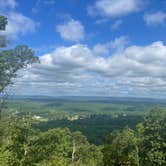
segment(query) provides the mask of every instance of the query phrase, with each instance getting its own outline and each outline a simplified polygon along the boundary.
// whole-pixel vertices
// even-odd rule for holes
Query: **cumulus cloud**
[[[103,16],[114,17],[119,17],[123,16],[140,11],[142,8],[145,1],[139,0],[97,0],[93,5],[88,7],[88,13],[91,15],[98,15],[98,14]]]
[[[110,51],[112,50],[116,50],[116,52],[121,52],[129,42],[127,37],[123,36],[118,38],[117,39],[116,37],[114,41],[108,42],[103,44],[99,43],[94,46],[93,49],[94,54],[99,55],[103,55],[101,56],[105,55],[109,55]]]
[[[16,10],[16,8],[19,4],[14,0],[0,0],[0,10],[2,14],[8,18],[8,26],[7,24],[6,29],[4,32],[0,32],[6,35],[10,38],[14,39],[18,37],[19,33],[20,34],[24,35],[30,32],[34,32],[39,24],[30,18],[26,16],[21,13],[18,13]]]
[[[29,18],[25,16],[20,13],[12,12],[11,12],[7,14],[8,22],[8,26],[7,24],[6,29],[3,33],[12,38],[17,38],[19,34],[25,35],[27,33],[31,32],[35,32],[36,28],[38,24],[36,22]]]
[[[157,11],[159,12],[150,13],[146,13],[144,16],[144,20],[146,23],[146,24],[151,26],[152,24],[152,26],[161,25],[165,23],[166,19],[166,13],[161,11]]]
[[[62,38],[66,40],[73,41],[77,41],[75,42],[82,40],[84,37],[84,27],[81,22],[80,22],[76,20],[72,19],[62,24],[56,26],[57,33],[58,32],[59,32]]]
[[[40,57],[41,63],[33,65],[28,69],[24,71],[20,71],[19,76],[16,81],[15,88],[22,93],[28,93],[33,94],[33,90],[36,94],[59,95],[101,95],[124,96],[136,96],[134,95],[145,97],[153,95],[154,96],[166,96],[166,72],[165,74],[166,66],[166,45],[159,41],[146,46],[128,46],[123,49],[123,51],[116,51],[109,56],[100,56],[94,52],[94,50],[85,45],[78,44],[67,47],[62,47],[56,48],[53,52],[44,55]]]

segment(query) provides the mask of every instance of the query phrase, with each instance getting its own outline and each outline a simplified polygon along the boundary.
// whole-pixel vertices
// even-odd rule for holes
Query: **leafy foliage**
[[[4,31],[6,28],[6,26],[8,22],[7,23],[7,18],[5,16],[1,16],[0,14],[0,31]],[[2,34],[0,34],[0,47],[5,47],[7,43],[6,36]]]
[[[128,128],[126,128],[121,132],[114,132],[109,135],[106,139],[105,144],[103,149],[104,159],[104,166],[111,165],[119,166],[123,165],[134,166],[138,166],[139,164],[138,150],[137,143],[137,139],[135,136],[134,131]]]
[[[32,63],[37,62],[38,58],[34,56],[34,53],[32,49],[25,45],[21,45],[17,46],[13,49],[8,50],[4,50],[0,51],[0,117],[4,103],[3,93],[5,89],[8,85],[12,83],[12,78],[16,77],[16,74],[18,70]],[[3,16],[0,15],[0,31],[4,31],[6,27],[7,23],[7,18]],[[2,47],[6,46],[6,38],[4,35],[0,35],[0,47]]]
[[[15,165],[22,166],[32,165],[55,166],[118,166],[126,166],[124,165],[133,166],[159,166],[157,165],[164,166],[166,161],[166,155],[165,151],[166,149],[165,124],[166,114],[165,110],[161,110],[155,109],[148,114],[143,122],[138,124],[137,129],[135,131],[127,127],[120,131],[116,130],[109,134],[105,139],[103,145],[97,146],[89,143],[86,137],[79,132],[72,132],[67,128],[58,128],[50,129],[46,131],[41,131],[35,128],[34,127],[35,120],[30,117],[32,116],[25,117],[19,116],[5,121],[1,127],[3,136],[1,141],[0,152],[0,165],[15,166]]]
[[[10,119],[6,125],[7,125],[7,127],[5,133],[5,137],[3,143],[4,143],[3,147],[6,158],[5,163],[10,166],[11,165],[22,165],[24,162],[27,151],[27,147],[29,139],[34,131],[33,130],[31,127],[32,123],[32,119],[29,117],[24,118],[20,117],[12,117],[12,119]]]
[[[129,165],[138,166],[136,165],[145,166],[165,166],[166,164],[166,112],[165,110],[157,109],[156,108],[153,110],[148,114],[143,122],[138,124],[137,127],[137,132],[135,132],[128,128],[125,129],[120,132],[117,131],[112,133],[107,137],[106,136],[105,144],[103,150],[104,160],[104,166],[114,165],[117,166],[125,165]]]
[[[71,132],[68,128],[61,129],[63,128],[52,129],[45,132],[35,131],[32,127],[32,119],[29,117],[19,118],[21,117],[17,117],[9,121],[5,135],[7,136],[4,139],[2,148],[4,152],[3,153],[3,157],[6,159],[1,159],[0,162],[9,166],[21,165],[22,166],[41,164],[47,163],[48,165],[54,163],[58,163],[64,165],[64,164],[69,165],[75,165],[82,163],[82,165],[92,165],[96,166],[101,164],[102,160],[102,154],[100,150],[97,146],[89,144],[85,136],[84,136],[79,132]]]
[[[158,109],[153,109],[145,119],[143,123],[138,125],[139,136],[140,142],[139,146],[140,150],[140,157],[141,165],[154,166],[162,166],[166,165],[166,112],[162,110]]]
[[[0,30],[5,30],[6,28],[6,26],[8,22],[7,23],[7,18],[4,16],[0,15]]]
[[[16,72],[20,69],[28,65],[29,64],[33,63],[37,61],[37,57],[34,57],[34,53],[28,46],[24,45],[20,46],[17,46],[16,48],[0,52],[0,92],[2,92],[6,86],[7,86],[11,83],[11,79],[15,77],[16,76]]]

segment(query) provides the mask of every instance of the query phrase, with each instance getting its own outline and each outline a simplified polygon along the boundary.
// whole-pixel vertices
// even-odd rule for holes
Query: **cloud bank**
[[[89,95],[126,96],[142,96],[147,97],[151,96],[158,97],[158,96],[163,97],[166,95],[166,46],[160,41],[152,43],[146,46],[126,46],[120,41],[118,46],[117,39],[115,41],[111,41],[110,48],[113,48],[113,44],[117,46],[112,54],[108,49],[107,56],[102,56],[94,51],[94,48],[90,48],[86,45],[77,44],[67,47],[58,47],[53,52],[44,55],[40,57],[41,63],[33,65],[27,69],[19,72],[19,76],[16,81],[15,88],[18,93],[31,94],[35,92],[35,94],[56,96],[57,95]]]

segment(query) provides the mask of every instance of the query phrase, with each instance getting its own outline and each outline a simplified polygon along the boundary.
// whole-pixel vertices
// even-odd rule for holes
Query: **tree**
[[[0,53],[0,93],[2,93],[7,86],[12,83],[11,82],[12,78],[16,77],[16,72],[20,69],[27,66],[29,64],[33,64],[31,63],[37,62],[38,58],[34,56],[34,52],[28,46],[24,45],[19,45],[21,46],[17,46],[13,49],[2,51]]]
[[[103,156],[104,156],[103,160],[104,166],[112,166],[110,165],[117,166],[138,166],[139,164],[138,150],[137,143],[137,139],[135,136],[134,131],[128,128],[126,128],[121,132],[116,131],[112,133],[106,138],[103,150]]]
[[[32,139],[29,145],[29,149],[27,152],[27,160],[26,165],[30,164],[49,165],[55,165],[59,166],[64,165],[81,165],[81,166],[85,165],[97,166],[101,166],[102,156],[100,149],[94,145],[90,145],[88,142],[86,137],[84,136],[79,132],[72,132],[68,129],[56,128],[57,129],[52,129],[45,132],[40,133],[38,137]],[[75,147],[75,150],[74,159],[72,158],[73,150],[73,146]],[[74,142],[76,143],[73,145],[73,141]]]
[[[144,123],[139,124],[137,128],[138,128],[139,138],[139,149],[140,163],[141,165],[152,166],[165,166],[166,164],[166,111],[161,109],[155,108],[148,114],[143,122]]]
[[[38,61],[38,58],[34,56],[34,52],[28,46],[24,45],[19,45],[21,46],[17,46],[13,49],[8,50],[4,50],[4,47],[0,52],[0,130],[0,159],[2,153],[1,153],[3,145],[2,141],[4,136],[4,131],[6,127],[4,122],[1,118],[1,114],[3,109],[5,105],[6,97],[7,96],[6,93],[5,88],[11,84],[12,83],[12,79],[17,76],[17,71],[25,67],[29,64],[31,64]],[[1,16],[0,14],[0,31],[5,31],[7,23],[7,19],[5,16]],[[0,35],[0,48],[6,46],[6,36],[4,35]],[[10,151],[13,157],[14,154],[14,150],[13,152]],[[19,155],[18,154],[17,151],[15,154]],[[13,146],[12,150],[14,148],[14,144]],[[16,133],[17,131],[17,130],[15,131]],[[22,153],[22,151],[19,152]],[[14,134],[14,130],[13,133]],[[1,162],[0,164],[1,166]]]
[[[29,64],[31,64],[38,61],[38,58],[34,56],[34,51],[27,46],[25,45],[19,45],[21,46],[17,46],[13,49],[8,50],[4,50],[0,51],[0,119],[1,117],[1,113],[3,108],[4,102],[4,91],[7,86],[12,83],[12,78],[16,77],[17,74],[16,74],[18,70],[25,67]],[[3,16],[0,16],[0,31],[4,31],[6,27],[7,23],[7,18]],[[4,39],[5,36],[1,35],[0,38],[0,47],[4,46],[6,42]]]
[[[5,132],[4,131],[3,147],[2,145],[4,159],[1,161],[0,162],[0,163],[3,162],[3,165],[13,166],[20,165],[24,166],[26,156],[28,148],[29,140],[36,134],[34,129],[32,127],[32,118],[29,116],[25,116],[27,117],[13,117],[6,123],[4,124],[7,126]]]
[[[7,23],[7,18],[5,16],[1,16],[0,14],[0,30],[5,30],[6,28],[6,26],[8,22]]]
[[[100,148],[94,145],[89,144],[86,137],[79,132],[72,132],[67,128],[62,129],[62,128],[51,129],[45,132],[41,132],[37,130],[34,130],[33,125],[33,120],[29,117],[16,117],[10,121],[6,124],[8,127],[6,131],[5,139],[4,140],[3,153],[0,153],[0,161],[1,165],[16,166],[16,165],[25,166],[29,165],[33,166],[37,165],[48,166],[65,166],[63,165],[70,166],[102,166],[102,154]],[[74,160],[72,160],[73,144],[73,140],[75,140],[75,155]]]
[[[7,18],[5,16],[1,16],[0,14],[0,31],[4,31],[6,28],[6,26],[8,22],[7,23]],[[0,38],[0,47],[5,47],[7,42],[6,39],[5,35],[2,35],[1,33]]]
[[[102,165],[102,161],[103,155],[102,155],[100,147],[97,147],[94,145],[89,144],[86,137],[81,134],[81,132],[74,132],[71,134],[72,144],[72,164],[75,165],[88,166],[86,165],[95,166],[100,166]],[[74,151],[74,156],[73,154]]]

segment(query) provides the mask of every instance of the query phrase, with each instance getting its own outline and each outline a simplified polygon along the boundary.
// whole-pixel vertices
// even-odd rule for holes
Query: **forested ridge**
[[[110,132],[110,134],[104,135],[103,141],[98,145],[93,144],[88,141],[87,137],[83,135],[80,131],[72,131],[64,126],[56,128],[41,130],[40,127],[36,127],[38,122],[30,115],[16,115],[0,116],[0,165],[5,166],[166,166],[166,109],[155,108],[148,113],[148,114],[144,116],[143,120],[136,125],[135,130],[126,125],[121,129]],[[1,99],[0,104],[0,115],[4,115],[2,113],[5,107],[6,95],[6,87],[12,83],[12,78],[16,77],[16,74],[18,70],[30,64],[38,61],[33,51],[28,46],[22,45],[9,50],[0,50],[0,95]],[[0,30],[3,31],[7,23],[7,18],[3,16],[0,16]],[[4,47],[8,44],[5,35],[0,35],[0,46]]]

